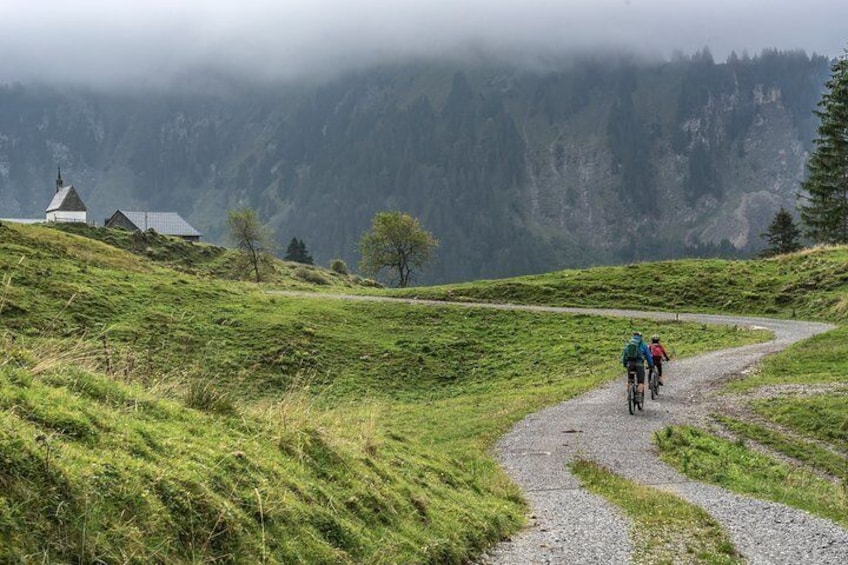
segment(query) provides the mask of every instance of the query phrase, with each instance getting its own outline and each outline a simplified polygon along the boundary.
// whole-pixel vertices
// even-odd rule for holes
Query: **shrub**
[[[375,280],[368,278],[357,278],[356,282],[362,286],[366,287],[375,288],[384,288],[383,284]]]
[[[349,273],[348,267],[344,261],[340,259],[333,259],[330,263],[330,270],[338,274],[344,275],[348,275]]]
[[[299,267],[294,271],[294,276],[302,281],[318,285],[326,285],[330,284],[327,278],[318,271],[304,267]]]

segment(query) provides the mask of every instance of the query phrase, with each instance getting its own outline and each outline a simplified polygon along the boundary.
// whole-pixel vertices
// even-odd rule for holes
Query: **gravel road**
[[[487,564],[576,563],[629,563],[630,549],[623,518],[604,500],[583,491],[566,466],[576,455],[593,460],[632,480],[666,489],[705,509],[726,528],[737,550],[752,564],[848,564],[848,532],[834,523],[786,506],[736,495],[720,488],[689,480],[659,460],[651,440],[654,432],[670,424],[685,424],[701,403],[710,399],[699,394],[705,381],[719,379],[741,371],[766,355],[832,327],[822,324],[722,316],[680,315],[680,320],[762,327],[774,331],[776,339],[767,343],[719,351],[671,363],[668,368],[668,386],[662,388],[658,401],[646,400],[645,411],[630,417],[625,405],[623,381],[613,383],[569,401],[534,414],[517,424],[497,445],[497,459],[528,496],[535,518],[530,528],[511,541],[502,544],[482,561]],[[604,312],[613,315],[639,316],[637,312]],[[588,516],[596,527],[584,528]],[[579,541],[572,536],[575,526],[580,533]]]
[[[698,394],[704,389],[703,383],[736,374],[759,361],[764,356],[834,327],[827,324],[730,316],[555,307],[434,302],[408,299],[409,303],[601,315],[700,322],[766,328],[775,333],[775,340],[765,343],[724,350],[670,363],[667,383],[656,402],[646,398],[645,410],[632,417],[626,410],[623,382],[614,382],[579,397],[527,416],[496,444],[496,457],[509,474],[523,490],[531,506],[530,526],[512,540],[502,543],[480,561],[488,565],[587,563],[629,563],[632,549],[627,532],[630,523],[604,499],[584,491],[567,468],[576,455],[594,461],[631,480],[669,490],[704,509],[726,528],[736,548],[751,564],[848,564],[848,531],[831,522],[780,504],[760,501],[690,480],[660,461],[651,440],[653,432],[672,424],[684,424],[710,396]],[[352,300],[397,300],[361,296],[321,295]]]

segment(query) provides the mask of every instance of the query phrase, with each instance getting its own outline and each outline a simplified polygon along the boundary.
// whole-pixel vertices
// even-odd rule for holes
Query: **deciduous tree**
[[[406,213],[394,211],[378,213],[374,216],[370,230],[363,235],[358,246],[362,257],[359,269],[366,275],[375,277],[387,270],[392,283],[400,287],[406,287],[420,269],[431,260],[438,243],[431,233],[425,230],[417,219]]]
[[[229,234],[232,241],[242,253],[248,266],[253,272],[256,283],[261,281],[262,266],[270,261],[274,246],[272,232],[258,220],[255,210],[246,207],[238,210],[229,210],[228,215]]]
[[[848,243],[848,50],[831,65],[832,76],[826,84],[827,89],[818,105],[820,109],[815,112],[821,121],[815,143],[816,147],[807,164],[808,176],[802,185],[801,216],[807,235],[819,243]]]

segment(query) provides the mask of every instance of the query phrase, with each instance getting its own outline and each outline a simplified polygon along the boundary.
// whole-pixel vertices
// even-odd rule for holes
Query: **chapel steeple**
[[[61,171],[60,166],[57,166],[58,174],[57,172],[56,187],[56,192],[59,192],[64,186],[63,180],[61,176]]]

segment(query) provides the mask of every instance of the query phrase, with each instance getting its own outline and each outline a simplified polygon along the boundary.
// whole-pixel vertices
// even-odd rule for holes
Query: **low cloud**
[[[806,2],[775,0],[463,0],[183,0],[179,2],[168,0],[0,0],[0,81],[47,81],[98,86],[165,84],[187,73],[211,70],[262,80],[282,80],[321,76],[376,64],[425,59],[453,59],[478,56],[528,60],[605,48],[667,58],[675,50],[691,52],[707,45],[720,60],[732,50],[754,54],[765,48],[800,49],[836,57],[848,43],[848,3],[844,0],[810,0]]]

